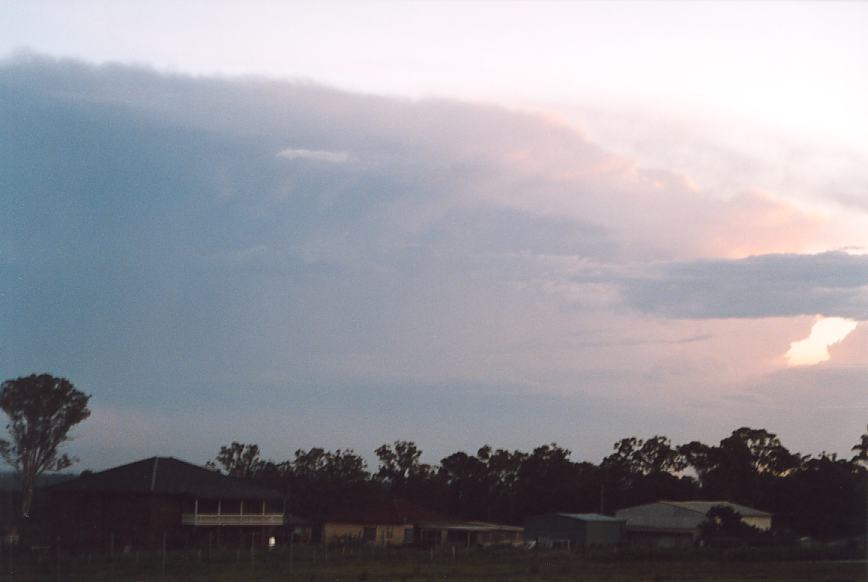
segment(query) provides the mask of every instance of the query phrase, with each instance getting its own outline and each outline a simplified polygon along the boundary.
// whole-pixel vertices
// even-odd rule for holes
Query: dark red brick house
[[[155,548],[163,544],[164,534],[170,545],[188,545],[209,543],[227,545],[267,544],[270,538],[280,539],[284,533],[285,516],[282,498],[278,493],[242,479],[231,478],[214,471],[170,457],[153,457],[95,473],[88,473],[49,488],[53,520],[62,545],[69,547],[113,547],[119,552],[127,548]]]

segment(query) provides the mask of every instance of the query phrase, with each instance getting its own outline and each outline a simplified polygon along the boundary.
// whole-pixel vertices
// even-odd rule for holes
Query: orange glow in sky
[[[859,322],[844,318],[833,317],[831,318],[819,318],[813,326],[811,332],[807,338],[791,343],[790,348],[786,354],[789,366],[799,366],[812,365],[830,360],[828,349],[831,345],[842,342],[857,326]]]

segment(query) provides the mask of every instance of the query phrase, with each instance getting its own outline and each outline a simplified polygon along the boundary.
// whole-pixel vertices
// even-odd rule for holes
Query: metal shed
[[[692,545],[699,539],[700,527],[707,519],[706,513],[713,507],[720,506],[727,507],[741,515],[743,523],[765,530],[770,529],[772,517],[770,513],[727,501],[660,501],[617,510],[616,517],[626,520],[626,534],[632,545],[648,545],[660,547],[672,547]]]
[[[542,547],[551,548],[555,547],[578,548],[617,544],[621,542],[625,525],[625,520],[597,514],[551,513],[528,518],[525,523],[525,541],[534,541]]]

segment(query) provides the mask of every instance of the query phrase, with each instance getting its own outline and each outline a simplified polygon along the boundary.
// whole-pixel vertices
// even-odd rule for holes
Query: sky
[[[91,396],[92,416],[76,429],[67,449],[94,470],[157,454],[204,462],[230,441],[257,442],[267,458],[288,459],[298,447],[352,448],[373,462],[373,448],[396,439],[414,440],[428,462],[485,445],[526,450],[553,441],[572,450],[574,460],[600,461],[620,437],[666,435],[675,442],[717,442],[742,425],[769,429],[795,452],[850,454],[868,419],[868,43],[868,5],[853,2],[529,3],[4,2],[0,0],[0,373],[3,379],[44,372],[67,377]]]

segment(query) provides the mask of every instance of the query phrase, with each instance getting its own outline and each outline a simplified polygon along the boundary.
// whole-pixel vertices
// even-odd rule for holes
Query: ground
[[[10,565],[5,555],[0,580],[30,581],[43,580],[84,581],[210,581],[221,582],[254,580],[263,581],[332,582],[343,581],[428,582],[446,580],[456,582],[484,581],[497,582],[628,582],[733,582],[737,581],[790,582],[862,582],[868,579],[868,562],[860,559],[802,560],[792,554],[781,560],[771,555],[729,556],[723,554],[594,556],[589,558],[566,553],[544,554],[522,551],[429,552],[416,550],[391,552],[364,550],[327,552],[321,548],[303,548],[251,555],[249,549],[213,553],[209,561],[205,551],[170,551],[164,563],[160,553],[135,553],[108,560],[104,555],[21,557]]]

